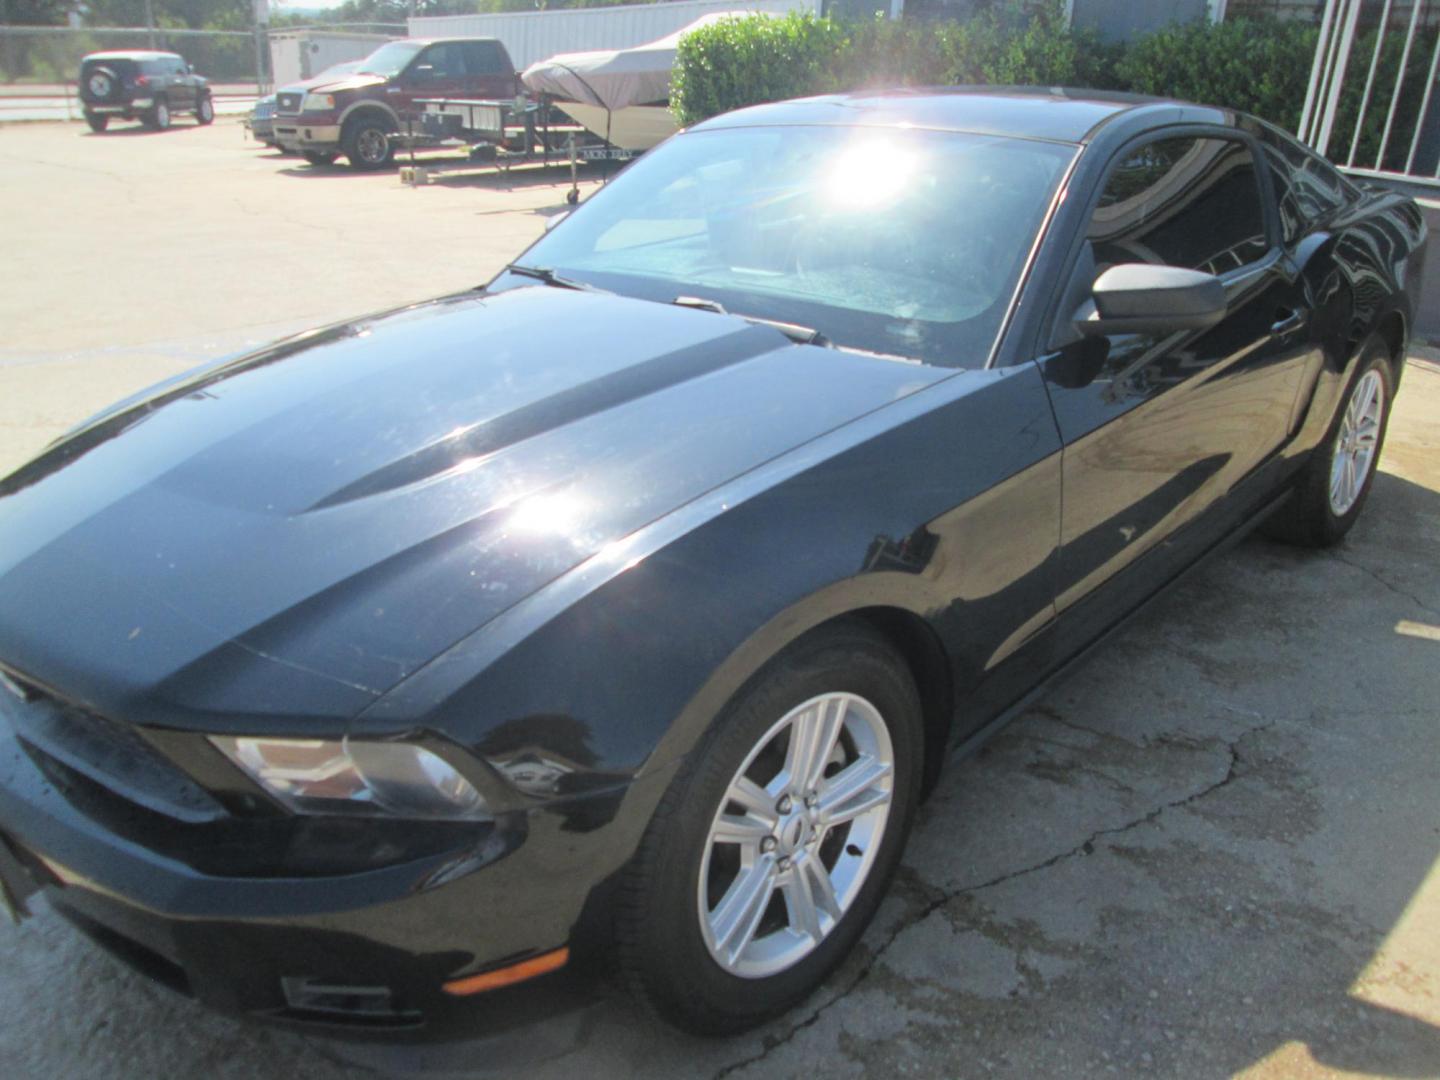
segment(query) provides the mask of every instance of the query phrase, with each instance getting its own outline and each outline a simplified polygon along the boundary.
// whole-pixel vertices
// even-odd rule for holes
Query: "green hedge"
[[[1113,80],[1113,52],[1089,34],[1066,29],[1059,2],[1010,0],[988,6],[964,21],[909,20],[843,24],[830,19],[792,13],[784,18],[742,17],[717,21],[688,34],[680,43],[672,85],[672,107],[683,124],[692,124],[714,115],[751,104],[854,88],[902,85],[1005,84],[1106,85]]]
[[[902,85],[1035,85],[1117,89],[1236,107],[1293,131],[1298,126],[1317,39],[1317,27],[1301,21],[1249,18],[1214,24],[1199,22],[1165,28],[1125,45],[1107,45],[1085,31],[1066,28],[1059,0],[977,0],[976,12],[964,20],[919,19],[848,24],[796,13],[783,18],[739,17],[704,26],[680,41],[672,90],[672,107],[682,124],[693,124],[719,113],[751,104],[843,90]],[[1332,155],[1343,160],[1348,154],[1373,45],[1373,33],[1356,48],[1330,147]],[[1399,65],[1400,41],[1387,41],[1359,146],[1359,161],[1374,158],[1395,73]],[[1411,131],[1435,37],[1418,40],[1409,59],[1396,130]],[[1390,146],[1387,162],[1406,150]]]
[[[1135,92],[1224,105],[1258,115],[1292,131],[1298,126],[1310,75],[1318,34],[1316,26],[1297,21],[1239,19],[1216,24],[1201,22],[1166,28],[1142,37],[1126,48],[1116,67],[1119,84]]]

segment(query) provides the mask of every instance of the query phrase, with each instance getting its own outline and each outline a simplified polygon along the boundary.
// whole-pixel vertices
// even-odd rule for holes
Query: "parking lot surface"
[[[614,999],[593,1009],[582,1046],[507,1075],[617,1077],[938,1076],[1440,1076],[1440,367],[1419,355],[1409,363],[1377,482],[1362,521],[1340,548],[1317,554],[1250,539],[1205,567],[1113,638],[973,758],[952,765],[922,812],[898,881],[862,946],[813,999],[773,1025],[734,1040],[700,1041],[663,1030]],[[565,206],[562,173],[403,188],[395,176],[312,169],[244,142],[236,123],[94,137],[73,123],[0,127],[0,187],[7,209],[7,282],[0,294],[0,474],[109,400],[197,363],[303,327],[482,283]],[[215,1016],[133,974],[81,938],[42,905],[38,917],[0,934],[0,1075],[7,1077],[339,1077],[376,1069],[482,1073],[494,1062],[462,1047],[425,1059],[334,1047]]]

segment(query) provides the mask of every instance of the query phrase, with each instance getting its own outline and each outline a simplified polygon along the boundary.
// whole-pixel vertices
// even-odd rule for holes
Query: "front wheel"
[[[628,874],[616,922],[622,965],[631,988],[662,1017],[690,1032],[713,1035],[739,1031],[779,1015],[810,993],[847,954],[873,916],[899,861],[918,797],[923,740],[919,696],[903,659],[861,624],[839,624],[808,636],[773,661],[732,700],[665,795]]]
[[[352,168],[364,171],[382,169],[392,163],[395,151],[394,142],[387,123],[377,118],[363,118],[348,125],[342,137],[342,147]]]
[[[333,152],[309,151],[302,151],[301,155],[306,162],[314,166],[329,166],[336,160],[337,154]]]
[[[1338,543],[1356,523],[1372,486],[1389,421],[1389,408],[1393,395],[1393,376],[1388,348],[1377,338],[1372,338],[1365,346],[1340,411],[1325,438],[1302,471],[1290,498],[1266,522],[1265,531],[1276,539],[1311,547],[1327,547]]]
[[[163,100],[156,103],[145,121],[146,125],[157,131],[166,129],[170,126],[171,118],[168,106]]]
[[[200,100],[197,106],[196,115],[196,119],[200,125],[208,125],[212,123],[215,117],[213,102],[211,98],[207,95]]]

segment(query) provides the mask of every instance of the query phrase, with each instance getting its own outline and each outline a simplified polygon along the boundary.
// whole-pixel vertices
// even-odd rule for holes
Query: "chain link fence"
[[[73,28],[8,26],[0,28],[0,83],[9,86],[57,86],[75,81],[82,57],[95,51],[153,49],[178,53],[212,82],[263,85],[268,73],[268,49],[257,50],[254,33],[243,31],[208,31],[132,28]]]

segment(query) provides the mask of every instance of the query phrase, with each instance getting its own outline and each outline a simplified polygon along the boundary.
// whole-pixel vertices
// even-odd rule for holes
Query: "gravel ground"
[[[1215,561],[1112,639],[976,756],[951,767],[922,813],[898,883],[862,946],[823,989],[790,1016],[740,1039],[701,1042],[658,1028],[613,999],[591,1011],[580,1047],[512,1073],[567,1080],[581,1070],[594,1077],[985,1076],[1440,1077],[1440,569],[1440,364],[1412,358],[1367,513],[1346,544],[1328,553],[1300,552],[1253,539]],[[0,294],[0,472],[17,464],[71,422],[124,392],[198,361],[310,323],[472,285],[501,265],[564,203],[560,176],[403,189],[394,178],[309,169],[246,145],[233,123],[154,136],[94,138],[59,123],[0,129],[4,203],[27,211],[5,226],[14,280]],[[0,929],[0,1075],[7,1077],[339,1077],[373,1070],[484,1073],[485,1050],[462,1046],[425,1058],[373,1049],[347,1051],[210,1014],[136,977],[45,911],[17,930]]]

